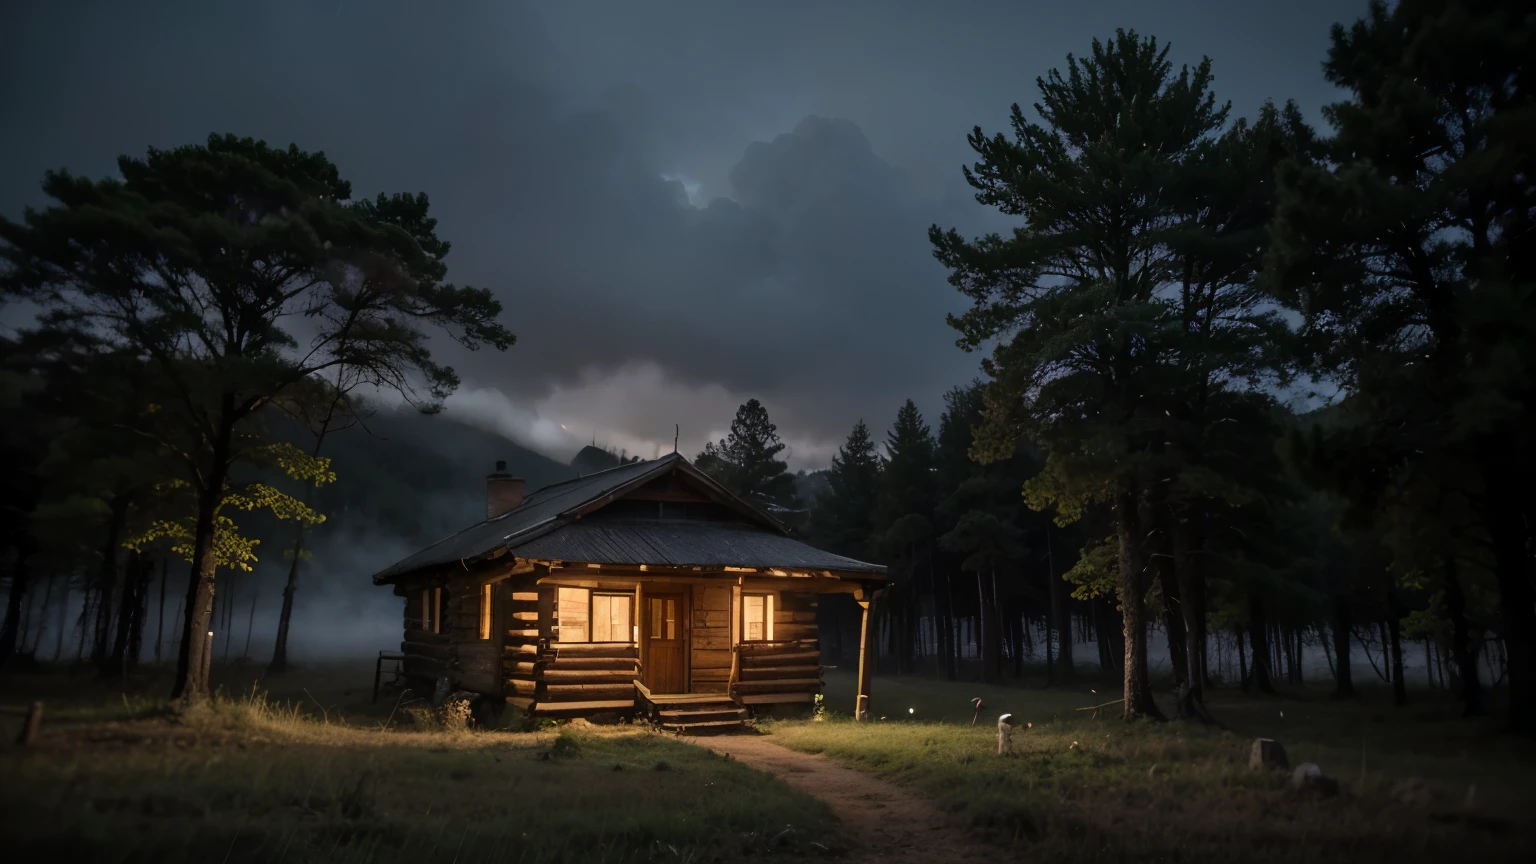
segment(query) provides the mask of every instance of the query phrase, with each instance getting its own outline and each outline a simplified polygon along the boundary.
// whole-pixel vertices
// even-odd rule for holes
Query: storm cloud
[[[943,390],[975,375],[977,358],[959,351],[943,318],[961,304],[930,255],[924,230],[933,222],[973,231],[1003,226],[972,200],[958,170],[970,155],[963,136],[977,123],[996,131],[1012,102],[1030,103],[1036,77],[1121,26],[1172,40],[1177,62],[1214,56],[1219,94],[1249,114],[1266,98],[1297,98],[1311,113],[1331,96],[1319,70],[1330,21],[1359,12],[1351,3],[1235,4],[1228,2],[687,2],[417,2],[338,0],[237,3],[179,2],[11,3],[0,12],[0,213],[41,202],[37,182],[48,167],[108,175],[118,154],[194,142],[222,130],[327,152],[361,193],[425,190],[431,195],[455,281],[494,288],[520,341],[506,354],[441,349],[466,379],[449,410],[559,458],[593,438],[646,456],[670,450],[676,424],[686,453],[724,432],[736,405],[752,396],[767,404],[799,467],[822,466],[856,419],[883,428],[908,396],[935,420]]]

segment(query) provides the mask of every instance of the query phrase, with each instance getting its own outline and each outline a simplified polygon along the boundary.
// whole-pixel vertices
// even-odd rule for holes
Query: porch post
[[[858,599],[857,601],[862,610],[858,670],[855,721],[862,721],[868,718],[872,665],[868,656],[870,641],[870,609],[871,601],[867,599]]]

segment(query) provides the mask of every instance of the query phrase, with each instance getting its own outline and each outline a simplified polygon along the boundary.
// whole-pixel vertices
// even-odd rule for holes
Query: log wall
[[[696,693],[727,693],[733,662],[731,642],[732,585],[705,585],[696,587],[693,593],[693,615],[690,650],[691,690]]]
[[[738,646],[737,679],[730,685],[730,693],[737,701],[749,706],[764,706],[787,703],[811,703],[823,688],[822,672],[819,662],[819,638],[815,621],[816,595],[783,591],[778,593],[774,616],[774,640],[769,642],[743,642]]]

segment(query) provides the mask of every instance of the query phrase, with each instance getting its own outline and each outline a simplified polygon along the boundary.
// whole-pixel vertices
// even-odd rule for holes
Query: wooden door
[[[647,658],[644,672],[646,685],[653,693],[666,694],[687,692],[685,673],[685,656],[686,646],[684,594],[678,593],[649,593],[645,593],[646,609],[646,621]]]

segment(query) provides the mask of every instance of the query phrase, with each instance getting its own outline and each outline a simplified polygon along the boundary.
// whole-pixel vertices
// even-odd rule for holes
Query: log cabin
[[[403,672],[413,691],[442,693],[449,688],[481,694],[494,713],[509,703],[537,716],[572,717],[612,713],[640,716],[673,731],[738,725],[751,714],[814,702],[823,685],[816,606],[823,594],[849,593],[862,609],[855,716],[863,718],[869,690],[870,603],[885,582],[885,568],[822,551],[796,539],[778,519],[732,493],[675,453],[654,460],[627,464],[525,493],[525,481],[506,474],[504,462],[486,480],[486,519],[403,560],[372,577],[404,600]]]

